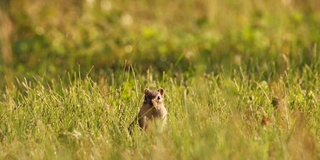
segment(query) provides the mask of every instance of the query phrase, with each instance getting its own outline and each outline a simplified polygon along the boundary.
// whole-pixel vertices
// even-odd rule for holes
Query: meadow
[[[320,159],[320,74],[320,29],[320,3],[312,0],[255,1],[245,0],[240,2],[235,0],[221,1],[194,0],[181,1],[122,1],[103,0],[71,1],[13,0],[0,2],[1,37],[0,42],[2,56],[0,60],[0,159]],[[132,135],[126,130],[139,111],[144,99],[143,94],[145,88],[155,89],[163,88],[165,93],[165,105],[168,111],[168,123],[163,131],[156,127],[149,132],[143,132],[136,126]]]

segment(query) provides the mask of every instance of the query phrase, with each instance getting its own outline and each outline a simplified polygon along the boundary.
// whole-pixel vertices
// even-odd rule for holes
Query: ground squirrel
[[[164,105],[164,90],[160,89],[156,91],[148,90],[150,89],[145,89],[144,94],[145,92],[145,96],[143,104],[138,115],[135,119],[130,125],[128,129],[129,129],[130,134],[132,134],[132,128],[136,123],[138,121],[141,130],[147,130],[153,120],[161,120],[162,126],[160,127],[163,127],[166,123],[167,111]]]

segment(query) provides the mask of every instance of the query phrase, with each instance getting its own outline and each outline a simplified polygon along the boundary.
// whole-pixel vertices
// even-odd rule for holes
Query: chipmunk
[[[142,106],[138,115],[135,119],[130,125],[128,129],[129,129],[130,134],[132,134],[132,128],[137,121],[138,121],[140,129],[144,130],[145,131],[149,128],[150,124],[155,120],[161,120],[162,122],[162,128],[166,123],[167,111],[164,105],[164,90],[160,89],[156,91],[148,90],[150,89],[145,89],[144,93],[145,95],[144,101]]]

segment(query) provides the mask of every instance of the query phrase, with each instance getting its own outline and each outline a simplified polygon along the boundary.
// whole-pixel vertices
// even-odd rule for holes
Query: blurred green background
[[[0,4],[1,32],[0,41],[1,51],[0,80],[10,82],[15,77],[24,77],[30,75],[46,75],[53,78],[66,71],[81,67],[84,72],[93,67],[93,72],[104,74],[132,66],[141,73],[152,66],[154,72],[161,73],[166,70],[169,74],[182,73],[209,72],[218,72],[231,73],[236,68],[241,68],[264,79],[278,75],[289,69],[298,70],[305,65],[319,64],[320,16],[320,1],[312,0],[270,0],[266,1],[254,0],[246,0],[242,1],[232,0],[221,1],[215,0],[178,0],[174,1],[164,0],[159,1],[137,0],[116,1],[112,0],[57,0],[53,1],[37,0],[2,0]]]

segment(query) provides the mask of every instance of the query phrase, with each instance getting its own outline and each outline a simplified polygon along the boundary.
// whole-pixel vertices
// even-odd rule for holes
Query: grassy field
[[[42,0],[5,0],[0,2],[0,45],[1,49],[0,70],[0,159],[250,159],[320,159],[320,38],[320,3],[312,0],[283,0],[257,1],[243,0],[214,1],[204,0],[152,1],[74,0],[67,1],[61,0],[47,2]],[[137,125],[131,137],[127,129],[139,111],[144,99],[143,92],[145,88],[155,89],[163,88],[165,92],[165,105],[168,111],[168,124],[164,130],[155,127],[151,132],[141,132]]]
[[[239,73],[232,77],[216,74],[197,75],[186,79],[182,77],[173,78],[165,74],[160,78],[150,73],[139,77],[134,71],[126,72],[118,78],[111,77],[101,78],[97,83],[88,76],[81,77],[77,72],[66,75],[65,80],[53,80],[49,81],[37,78],[30,81],[25,79],[19,80],[16,87],[12,90],[7,90],[1,94],[1,118],[0,135],[1,140],[0,153],[1,159],[165,159],[302,159],[318,159],[320,151],[319,143],[320,131],[319,123],[320,119],[320,108],[319,104],[320,88],[320,80],[316,70],[320,67],[310,67],[306,66],[301,73],[290,71],[284,76],[274,81],[257,81],[250,79],[248,73]],[[141,132],[136,126],[132,139],[128,133],[127,128],[138,112],[143,100],[143,91],[145,87],[155,89],[162,86],[165,90],[165,103],[169,113],[168,125],[164,131],[155,130],[150,133]],[[272,119],[272,124],[262,125],[263,116]]]

